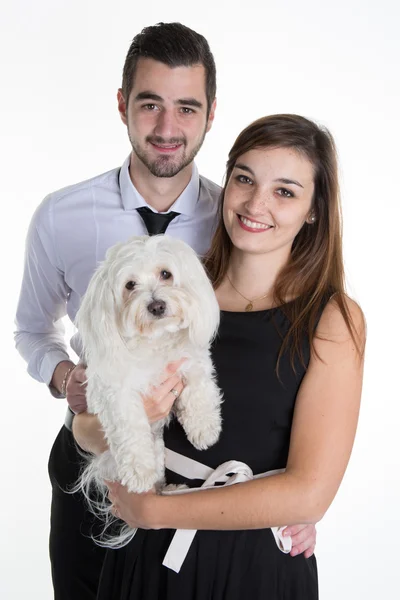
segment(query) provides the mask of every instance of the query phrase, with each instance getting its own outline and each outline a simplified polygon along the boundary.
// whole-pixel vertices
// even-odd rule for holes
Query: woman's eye
[[[248,177],[243,175],[239,175],[235,178],[241,183],[253,185],[253,181]]]
[[[130,291],[131,291],[135,288],[136,284],[134,281],[128,281],[125,286],[126,289]]]
[[[290,198],[294,197],[294,193],[289,190],[285,188],[279,188],[277,191],[278,194],[286,198]]]
[[[172,276],[171,272],[170,272],[166,270],[162,270],[160,273],[160,278],[164,280],[167,280],[171,278]]]

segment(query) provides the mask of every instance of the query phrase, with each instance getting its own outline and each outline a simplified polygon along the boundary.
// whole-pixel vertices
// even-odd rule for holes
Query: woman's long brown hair
[[[342,251],[342,238],[341,215],[336,148],[330,132],[307,119],[296,115],[283,114],[264,117],[254,122],[241,132],[230,151],[227,163],[225,183],[222,191],[219,221],[209,252],[205,258],[205,265],[215,289],[219,286],[227,273],[232,249],[232,244],[224,225],[222,213],[226,188],[238,158],[252,149],[285,147],[292,148],[308,158],[314,167],[314,190],[312,208],[315,219],[312,224],[305,223],[294,240],[289,260],[280,272],[275,283],[274,294],[274,303],[284,311],[290,321],[290,328],[283,341],[278,360],[278,364],[284,350],[290,345],[292,367],[296,354],[304,364],[301,342],[307,332],[311,349],[321,310],[329,298],[333,295],[351,336],[360,354],[363,350],[345,300],[345,281]]]

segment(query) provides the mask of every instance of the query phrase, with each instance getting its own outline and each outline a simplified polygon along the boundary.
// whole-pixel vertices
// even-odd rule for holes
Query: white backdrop
[[[0,24],[2,208],[1,230],[2,282],[1,327],[1,378],[3,393],[1,420],[2,494],[1,578],[0,595],[3,600],[49,600],[52,596],[47,548],[50,490],[47,474],[47,455],[64,417],[65,401],[52,398],[43,386],[30,379],[12,344],[14,311],[19,291],[25,234],[33,210],[47,193],[120,165],[129,152],[128,139],[117,114],[116,99],[125,55],[133,36],[147,24],[178,20],[207,36],[218,66],[218,108],[215,123],[197,160],[201,172],[220,184],[228,151],[237,133],[254,118],[278,112],[292,112],[313,118],[329,127],[337,142],[341,165],[346,266],[351,294],[362,304],[368,323],[368,341],[363,399],[359,428],[351,461],[339,493],[323,521],[317,527],[321,600],[398,598],[399,494],[400,485],[398,439],[399,404],[398,355],[400,330],[397,315],[398,244],[400,215],[399,168],[400,47],[398,27],[400,12],[397,0],[338,0],[330,3],[317,0],[256,0],[189,3],[179,0],[136,3],[125,0],[14,0],[3,7]]]

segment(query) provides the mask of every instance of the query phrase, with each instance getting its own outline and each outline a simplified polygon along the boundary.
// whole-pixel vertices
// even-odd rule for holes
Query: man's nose
[[[155,134],[161,137],[166,141],[170,139],[175,137],[179,137],[176,114],[174,110],[165,109],[159,112],[155,130]]]

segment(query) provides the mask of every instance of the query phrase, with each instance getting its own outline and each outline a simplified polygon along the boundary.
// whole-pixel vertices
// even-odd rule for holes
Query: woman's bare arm
[[[73,420],[72,427],[72,431],[77,444],[84,450],[97,455],[102,453],[108,450],[108,445],[103,432],[100,421],[97,416],[86,412],[83,412],[76,415]]]
[[[289,456],[286,472],[279,475],[222,488],[176,496],[164,496],[128,494],[125,489],[117,484],[111,486],[111,498],[118,507],[119,514],[132,526],[159,528],[203,529],[220,530],[261,528],[299,523],[314,523],[320,520],[334,499],[349,460],[355,436],[361,396],[363,363],[334,300],[324,310],[317,330],[316,349],[320,358],[313,355],[297,397],[292,429]],[[362,314],[357,305],[349,300],[348,306],[362,344],[365,336]]]

